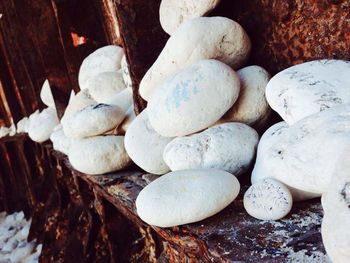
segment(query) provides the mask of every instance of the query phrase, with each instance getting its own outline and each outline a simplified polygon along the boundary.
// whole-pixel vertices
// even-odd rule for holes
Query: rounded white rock
[[[18,122],[16,126],[17,126],[17,133],[26,133],[28,132],[29,124],[30,122],[28,117],[25,117],[23,118]]]
[[[79,72],[78,78],[80,89],[87,89],[87,83],[88,79],[97,75],[103,72],[115,72],[119,70],[121,66],[121,60],[124,53],[123,48],[113,45],[109,45],[98,49],[85,58],[81,65]]]
[[[88,79],[87,84],[87,88],[86,88],[89,92],[92,98],[99,103],[107,103],[108,100],[126,88],[122,76],[121,72],[104,72],[99,74]]]
[[[91,105],[77,112],[68,118],[62,124],[65,135],[73,139],[80,139],[84,138],[103,134],[115,128],[124,120],[125,114],[123,110],[118,106],[99,103]]]
[[[170,35],[184,22],[190,19],[203,16],[208,13],[212,10],[219,4],[220,0],[162,0],[160,6],[159,15],[160,19],[160,23],[164,31]]]
[[[330,184],[336,166],[336,162],[343,154],[339,149],[345,145],[349,145],[350,133],[350,104],[333,107],[333,108],[312,115],[287,128],[283,128],[278,130],[273,133],[274,138],[264,142],[265,135],[263,135],[258,147],[256,164],[252,173],[252,182],[256,181],[265,176],[274,178],[282,182],[287,185],[296,189],[312,193],[314,197],[319,196],[327,190]]]
[[[47,107],[56,108],[54,100],[52,93],[51,88],[49,84],[49,80],[48,82],[47,78],[43,84],[40,94],[40,97],[42,101]]]
[[[136,200],[136,206],[138,214],[142,220],[151,225],[162,227],[169,227],[191,223],[199,221],[209,217],[219,212],[236,199],[240,189],[240,185],[237,179],[231,174],[225,171],[206,169],[200,169],[196,170],[187,170],[171,172],[155,180],[145,187],[139,194]]]
[[[290,211],[293,203],[293,199],[288,187],[276,180],[272,179],[265,179],[258,182],[249,187],[249,189],[245,192],[243,202],[245,209],[249,215],[255,218],[262,220],[277,220],[282,218],[286,216]]]
[[[73,141],[73,140],[65,135],[63,131],[62,125],[61,124],[57,126],[56,126],[50,137],[50,139],[53,145],[54,150],[59,151],[65,154],[66,155],[68,155],[69,151],[69,149]]]
[[[51,134],[56,126],[59,124],[59,120],[57,114],[56,109],[52,108],[46,108],[40,113],[36,112],[29,117],[30,122],[29,123],[28,131],[28,135],[33,141],[41,143],[49,139]]]
[[[238,99],[232,107],[219,121],[221,123],[233,121],[234,122],[239,122],[244,123],[251,126],[259,126],[263,125],[268,118],[271,111],[268,104],[266,100],[265,94],[266,86],[269,81],[270,77],[269,73],[263,68],[259,66],[249,66],[236,71],[240,79],[240,93]]]
[[[169,168],[166,164],[163,159],[163,152],[165,147],[173,138],[164,137],[160,135],[152,128],[147,115],[147,110],[145,110],[135,118],[135,119],[130,125],[126,133],[125,138],[125,147],[128,154],[135,164],[136,164],[144,170],[150,173],[155,174],[163,174],[169,171]]]
[[[184,137],[179,137],[174,139],[165,147],[163,155],[165,162],[170,168],[173,171],[189,169],[207,168],[224,170],[237,176],[245,172],[255,157],[256,148],[259,140],[259,137],[256,131],[247,125],[240,123],[224,123],[210,128],[200,133]]]
[[[202,60],[170,77],[158,88],[149,101],[148,106],[148,114],[151,124],[156,131],[163,136],[168,137],[183,136],[200,131],[216,123],[234,103],[238,97],[240,85],[238,76],[230,67],[219,61],[215,60]]]
[[[164,80],[178,71],[183,69],[203,59],[216,59],[234,68],[238,68],[244,63],[248,56],[251,48],[251,43],[248,36],[240,25],[234,21],[223,17],[201,17],[192,19],[182,24],[174,34],[169,39],[164,48],[155,62],[147,72],[141,81],[139,89],[140,94],[145,100],[149,100],[154,91],[158,89]]]
[[[131,161],[125,150],[124,143],[124,136],[119,136],[109,135],[107,136],[98,136],[74,141],[70,147],[68,156],[71,164],[75,169],[83,173],[94,175],[102,174],[120,170],[130,165]]]
[[[271,107],[290,125],[310,115],[327,109],[340,104],[350,103],[350,94],[349,90],[350,82],[350,61],[324,59],[312,61],[293,66],[282,71],[273,77],[268,84],[266,88],[266,94],[267,100]]]

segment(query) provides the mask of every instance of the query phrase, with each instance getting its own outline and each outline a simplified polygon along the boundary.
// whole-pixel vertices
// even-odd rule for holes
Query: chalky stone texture
[[[169,171],[169,168],[166,164],[163,159],[163,153],[164,149],[168,143],[172,140],[172,138],[164,137],[158,134],[152,127],[149,121],[146,108],[142,113],[138,115],[130,125],[126,132],[125,139],[125,147],[128,154],[133,161],[140,167],[144,170],[150,173],[157,174],[163,174]]]
[[[215,8],[220,1],[221,0],[162,0],[160,7],[159,14],[160,18],[160,22],[163,29],[165,31],[170,35],[184,22],[189,19],[198,17],[203,16]]]
[[[69,161],[74,168],[80,172],[92,175],[97,175],[120,170],[127,167],[131,161],[124,148],[124,136],[119,136],[110,135],[106,136],[98,136],[80,140],[74,141],[69,150]]]
[[[180,137],[176,138],[167,145],[164,151],[164,159],[171,169],[173,171],[188,169],[208,168],[224,170],[237,176],[245,172],[248,168],[254,158],[259,137],[255,130],[244,124],[231,122],[212,127],[200,133],[184,137]]]
[[[216,60],[202,60],[168,78],[157,90],[151,98],[148,104],[148,114],[151,124],[156,131],[163,136],[168,137],[182,136],[194,133],[202,130],[216,123],[233,104],[238,99],[240,85],[238,75],[228,66],[223,63]]]
[[[248,214],[258,219],[265,220],[277,220],[282,218],[287,215],[290,211],[292,207],[293,201],[291,193],[285,185],[273,179],[265,179],[253,185],[247,190],[244,196],[244,206]]]
[[[240,189],[240,185],[237,179],[231,174],[220,170],[202,169],[196,170],[187,170],[172,172],[165,175],[157,179],[148,185],[141,191],[136,200],[136,204],[137,212],[141,219],[151,225],[162,227],[168,227],[196,222],[209,217],[219,212],[232,202],[237,196]]]
[[[350,104],[337,106],[331,109],[312,115],[287,128],[278,130],[275,138],[271,140],[261,148],[259,143],[256,163],[252,175],[252,181],[258,181],[261,177],[266,176],[274,178],[294,188],[320,195],[328,190],[335,169],[337,161],[344,155],[343,148],[350,145]],[[263,135],[261,141],[265,140]]]
[[[320,112],[340,104],[350,103],[350,62],[339,60],[316,60],[291,67],[277,74],[271,79],[266,88],[266,97],[271,107],[280,114],[281,117],[290,125],[314,113]]]
[[[139,90],[141,97],[148,101],[151,98],[154,91],[157,90],[165,79],[176,72],[204,59],[216,59],[234,68],[238,68],[247,60],[251,47],[250,39],[241,26],[233,20],[223,17],[202,17],[192,19],[182,24],[176,32],[170,38],[157,59],[152,66],[147,72],[140,83]]]
[[[79,111],[68,118],[63,124],[63,129],[65,134],[69,137],[75,139],[80,139],[93,136],[102,134],[116,127],[124,120],[125,114],[121,108],[117,106],[113,105],[103,104],[97,104],[91,105]]]

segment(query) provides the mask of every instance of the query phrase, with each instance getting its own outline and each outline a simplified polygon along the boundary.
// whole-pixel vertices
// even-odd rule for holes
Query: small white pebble
[[[282,218],[288,214],[291,210],[293,201],[292,196],[288,188],[283,184],[276,180],[272,179],[265,179],[252,185],[245,193],[243,202],[246,210],[249,215],[258,219],[263,220],[277,220]]]

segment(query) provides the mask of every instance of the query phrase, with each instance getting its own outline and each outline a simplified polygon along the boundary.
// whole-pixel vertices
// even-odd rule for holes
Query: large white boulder
[[[219,61],[215,60],[202,60],[182,70],[170,77],[158,88],[149,101],[148,106],[148,114],[151,124],[156,131],[163,136],[168,137],[183,136],[200,131],[216,123],[234,103],[238,97],[240,85],[238,75],[230,67]]]
[[[345,263],[349,262],[350,256],[350,227],[349,229],[350,221],[350,177],[349,173],[350,165],[350,159],[348,154],[350,147],[343,147],[343,159],[339,162],[337,162],[337,170],[333,176],[332,181],[327,190],[322,196],[322,204],[324,211],[324,215],[321,228],[323,244],[324,244],[327,253],[333,263]]]
[[[268,84],[266,88],[266,96],[271,108],[278,112],[283,119],[290,125],[310,115],[327,109],[340,104],[350,103],[350,61],[324,59],[303,63],[284,70],[273,77]]]
[[[107,136],[98,136],[74,141],[71,145],[68,156],[71,164],[75,169],[83,173],[94,175],[102,174],[120,170],[127,167],[131,162],[131,161],[124,148],[124,136],[119,136],[109,135]]]
[[[85,58],[81,65],[79,72],[78,78],[80,89],[87,89],[88,87],[87,83],[89,79],[101,73],[106,72],[117,72],[121,67],[121,60],[124,54],[123,48],[113,45],[109,45],[98,49]]]
[[[263,68],[259,66],[249,66],[236,71],[240,79],[240,92],[239,97],[235,103],[232,107],[219,121],[221,123],[233,121],[234,122],[241,122],[251,126],[259,126],[264,125],[269,116],[271,111],[269,106],[266,100],[265,94],[266,86],[269,81],[270,77],[269,73]]]
[[[336,167],[336,162],[344,153],[338,150],[344,145],[349,145],[350,139],[350,104],[330,108],[329,110],[314,114],[289,127],[282,123],[268,130],[262,137],[258,147],[256,163],[252,175],[252,181],[253,183],[263,178],[269,177],[274,178],[296,189],[311,193],[311,197],[319,196],[327,190],[329,186]]]
[[[88,79],[87,84],[87,88],[92,98],[99,103],[107,103],[108,100],[126,88],[121,72],[103,72]]]
[[[170,35],[184,22],[190,19],[203,16],[208,13],[212,10],[219,4],[220,0],[162,0],[159,11],[160,23],[164,31]]]
[[[49,139],[51,134],[56,126],[59,124],[59,120],[57,114],[56,109],[52,108],[47,108],[40,112],[41,113],[36,112],[29,117],[29,121],[28,134],[29,136],[33,141],[41,143]]]
[[[164,137],[158,134],[152,127],[149,121],[147,114],[147,110],[145,110],[140,114],[138,115],[130,125],[126,132],[125,139],[125,147],[128,154],[133,161],[135,163],[144,170],[150,173],[155,174],[163,174],[168,172],[169,168],[166,164],[163,159],[163,152],[165,147],[173,138]]]
[[[124,120],[125,114],[123,110],[118,106],[99,103],[88,106],[72,115],[62,124],[64,133],[69,137],[75,139],[80,139],[84,138],[103,134],[115,128]]]
[[[199,221],[209,217],[219,212],[232,202],[237,197],[240,187],[238,180],[231,174],[224,171],[207,169],[199,169],[197,170],[188,170],[172,172],[161,177],[152,182],[143,189],[139,194],[136,200],[136,206],[138,214],[142,220],[151,225],[162,227],[169,227],[191,223]]]
[[[237,176],[245,172],[255,157],[256,148],[259,140],[259,136],[255,130],[244,124],[231,122],[212,127],[200,133],[184,137],[180,137],[176,138],[165,147],[163,155],[165,162],[170,168],[173,171],[189,169],[208,168],[223,170],[227,171]]]
[[[234,68],[240,67],[246,60],[250,51],[251,45],[249,38],[241,26],[236,22],[224,17],[201,17],[192,19],[182,24],[175,33],[171,36],[158,58],[142,79],[139,89],[140,95],[146,100],[150,99],[155,90],[157,90],[165,79],[176,72],[204,59],[216,59]]]

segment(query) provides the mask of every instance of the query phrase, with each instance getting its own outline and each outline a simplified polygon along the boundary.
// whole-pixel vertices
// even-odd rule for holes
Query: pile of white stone
[[[39,261],[39,257],[41,253],[42,245],[36,246],[34,241],[28,243],[27,239],[31,222],[26,220],[24,216],[23,212],[15,213],[7,216],[4,212],[0,214],[0,262],[5,263],[36,263]]]

